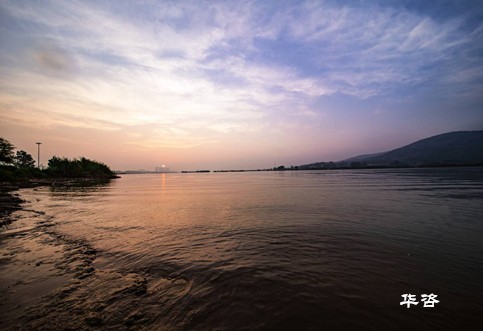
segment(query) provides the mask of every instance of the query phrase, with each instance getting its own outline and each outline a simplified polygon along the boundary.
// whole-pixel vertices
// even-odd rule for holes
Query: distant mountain
[[[461,131],[442,134],[420,140],[411,144],[379,155],[366,158],[360,161],[369,164],[389,164],[398,162],[404,164],[413,165],[436,164],[466,164],[477,163],[483,161],[483,131]]]
[[[442,134],[423,139],[403,147],[386,152],[374,154],[358,156],[337,162],[320,162],[298,167],[302,169],[327,168],[354,167],[387,166],[417,166],[460,165],[483,164],[483,130],[481,131],[461,131]]]
[[[366,159],[368,159],[372,157],[376,157],[381,155],[385,153],[386,152],[379,152],[381,153],[368,154],[356,156],[351,158],[340,161],[338,162],[360,162]]]

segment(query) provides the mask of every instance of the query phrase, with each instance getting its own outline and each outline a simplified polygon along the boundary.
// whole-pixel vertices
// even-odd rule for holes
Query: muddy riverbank
[[[143,311],[142,307],[146,305],[155,305],[156,301],[149,294],[162,288],[170,292],[176,292],[180,285],[167,281],[163,284],[150,282],[147,274],[99,268],[95,262],[101,253],[84,240],[70,236],[60,232],[57,225],[61,221],[36,208],[36,201],[25,201],[18,186],[13,185],[9,186],[3,185],[0,197],[1,214],[0,245],[0,295],[2,299],[0,306],[0,330],[55,329],[89,330],[98,328],[117,329],[164,329],[164,324]]]

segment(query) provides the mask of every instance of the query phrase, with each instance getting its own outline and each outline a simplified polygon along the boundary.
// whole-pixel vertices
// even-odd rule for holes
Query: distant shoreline
[[[175,174],[212,173],[228,173],[251,172],[271,172],[276,171],[280,172],[289,171],[331,170],[362,170],[366,169],[370,170],[377,169],[422,169],[426,168],[430,169],[437,168],[452,168],[475,167],[483,167],[483,163],[479,163],[475,164],[453,164],[417,165],[381,166],[340,166],[316,167],[307,168],[302,166],[289,167],[279,166],[281,167],[258,169],[241,169],[207,170],[186,170],[180,171],[160,172],[144,171],[115,172],[119,175],[154,174]]]
[[[376,169],[411,169],[434,168],[450,168],[473,167],[483,167],[483,163],[479,164],[475,164],[453,165],[430,165],[408,166],[366,166],[354,167],[346,166],[324,167],[300,168],[301,167],[285,168],[260,169],[242,170],[218,170],[212,171],[217,173],[222,172],[251,172],[274,171],[299,171],[322,170],[353,170]]]

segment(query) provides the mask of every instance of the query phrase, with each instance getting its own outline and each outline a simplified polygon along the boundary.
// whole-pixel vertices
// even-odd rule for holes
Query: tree
[[[90,178],[111,178],[114,174],[108,166],[100,162],[90,160],[83,157],[79,159],[60,158],[55,156],[48,161],[48,166],[47,170],[50,175],[56,177],[62,177],[79,178],[83,177]]]
[[[9,165],[13,163],[14,159],[14,155],[13,151],[15,147],[7,140],[1,137],[0,138],[0,165]]]
[[[31,155],[27,153],[27,152],[23,150],[20,150],[16,152],[15,161],[16,166],[20,168],[32,168],[35,166],[35,162]]]

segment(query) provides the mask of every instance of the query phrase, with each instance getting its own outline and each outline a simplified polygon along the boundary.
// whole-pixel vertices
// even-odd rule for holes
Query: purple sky
[[[163,164],[175,170],[194,169],[262,168],[342,159],[356,155],[389,150],[429,136],[450,131],[483,129],[483,5],[481,1],[114,1],[12,1],[0,1],[0,136],[36,156],[36,141],[43,142],[41,162],[45,165],[51,156],[85,157],[101,161],[116,169],[152,169]]]

